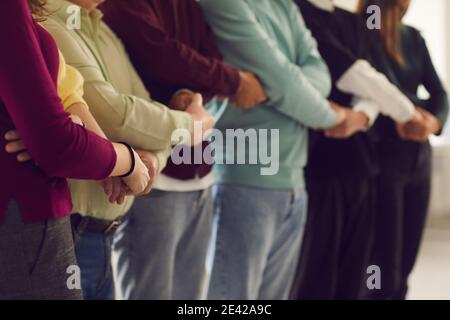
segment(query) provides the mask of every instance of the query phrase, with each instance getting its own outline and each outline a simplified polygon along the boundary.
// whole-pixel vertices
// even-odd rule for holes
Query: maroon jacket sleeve
[[[108,1],[101,7],[105,14],[105,19],[108,24],[121,38],[135,61],[141,68],[140,72],[153,76],[164,82],[202,92],[210,93],[214,95],[232,96],[237,92],[240,80],[238,70],[222,61],[219,51],[215,51],[215,55],[208,55],[214,51],[210,47],[214,45],[212,34],[209,34],[211,44],[203,47],[208,50],[202,53],[169,36],[161,26],[150,5],[145,1]],[[199,7],[191,18],[192,23],[203,23],[207,29],[208,27]]]
[[[6,108],[15,127],[21,135],[25,145],[38,166],[49,176],[82,179],[102,179],[108,176],[114,168],[116,160],[116,154],[111,143],[77,125],[73,124],[68,115],[64,110],[57,93],[55,84],[51,76],[42,52],[41,46],[48,52],[52,46],[56,47],[49,35],[49,42],[40,44],[37,35],[37,25],[32,19],[27,0],[0,0],[0,41],[1,45],[0,56],[0,99]]]

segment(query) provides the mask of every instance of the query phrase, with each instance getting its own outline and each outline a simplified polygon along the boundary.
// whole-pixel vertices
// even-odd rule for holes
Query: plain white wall
[[[442,78],[448,85],[450,90],[450,63],[447,61],[450,56],[450,19],[446,18],[450,16],[450,0],[413,0],[411,7],[405,19],[405,22],[421,30],[427,42],[435,64]],[[335,0],[336,5],[352,11],[356,8],[357,0]]]
[[[448,48],[447,44],[450,36],[450,32],[446,17],[448,2],[448,0],[413,0],[410,10],[405,18],[405,22],[419,29],[425,38],[430,51],[433,57],[434,63],[438,71],[445,82],[449,79],[447,57],[449,56],[447,53]]]

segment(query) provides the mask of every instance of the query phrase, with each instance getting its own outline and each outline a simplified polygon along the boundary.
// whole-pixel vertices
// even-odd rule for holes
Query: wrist
[[[119,176],[121,178],[126,178],[132,175],[132,174],[135,170],[136,164],[136,153],[134,150],[128,143],[124,142],[119,142],[119,144],[121,144],[125,146],[128,150],[131,158],[129,171],[124,174]]]
[[[356,112],[356,116],[358,117],[358,123],[360,123],[361,127],[361,128],[365,130],[369,128],[370,120],[366,113],[362,112]]]
[[[437,134],[441,129],[441,123],[439,119],[435,117],[432,117],[430,121],[431,121],[431,126],[430,124],[431,129],[431,133],[433,134]]]

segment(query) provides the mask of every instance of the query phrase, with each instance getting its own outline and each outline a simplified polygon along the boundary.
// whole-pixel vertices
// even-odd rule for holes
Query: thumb
[[[192,103],[190,104],[198,106],[203,106],[203,98],[201,94],[197,93],[193,96]]]

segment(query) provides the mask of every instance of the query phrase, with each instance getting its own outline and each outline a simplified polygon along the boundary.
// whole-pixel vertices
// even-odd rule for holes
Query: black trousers
[[[300,300],[331,299],[357,299],[361,297],[361,288],[366,282],[366,270],[369,265],[370,253],[373,237],[375,190],[375,178],[349,179],[307,179],[309,199],[308,217],[303,245],[296,278],[293,288],[291,298]]]
[[[373,299],[390,299],[401,300],[405,299],[408,288],[408,278],[415,264],[423,234],[430,198],[431,172],[431,152],[427,147],[421,149],[416,161],[408,173],[401,170],[383,170],[377,181],[377,202],[376,233],[374,245],[372,263],[379,266],[381,270],[381,289],[369,292],[369,297]]]

